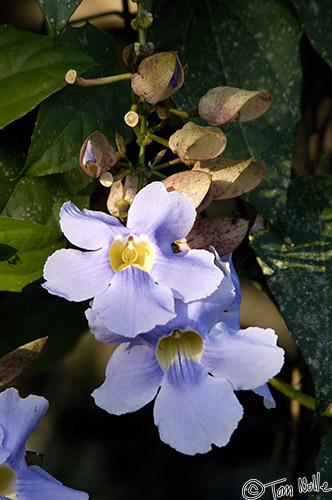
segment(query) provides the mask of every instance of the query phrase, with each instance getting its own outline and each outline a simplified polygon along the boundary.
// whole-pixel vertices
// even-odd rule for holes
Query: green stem
[[[314,411],[316,407],[316,403],[315,398],[304,393],[294,388],[288,383],[284,382],[277,378],[269,379],[269,384],[280,392],[286,396],[299,402],[303,406]],[[332,417],[332,410],[328,407],[324,413],[325,416]]]
[[[189,111],[184,110],[180,110],[176,108],[171,108],[170,107],[169,112],[180,117],[184,118],[188,118],[195,117],[199,116],[198,109],[196,109]]]
[[[146,30],[140,26],[140,22],[142,21],[143,17],[143,2],[139,2],[137,5],[137,11],[138,31],[138,40],[141,46],[145,46],[146,44]]]
[[[160,130],[165,127],[166,123],[167,125],[168,120],[162,120],[159,124],[155,126],[150,128],[148,131],[148,133],[154,133]]]
[[[166,178],[168,177],[160,172],[156,171],[152,171],[152,175],[153,175],[163,180]]]
[[[121,180],[126,176],[131,174],[131,169],[128,169],[124,170],[115,176],[114,177],[114,182],[120,180]]]
[[[161,170],[170,166],[171,166],[182,163],[182,160],[179,158],[175,158],[175,159],[159,164],[152,168],[152,172],[155,173],[155,171]]]
[[[148,138],[151,139],[167,148],[169,148],[168,140],[155,135],[156,134],[152,134],[149,130],[147,133]]]
[[[117,82],[119,81],[131,79],[133,77],[133,73],[125,73],[116,75],[112,75],[107,77],[95,78],[87,79],[79,76],[75,70],[69,70],[66,74],[65,79],[67,83],[71,84],[75,84],[84,87],[103,85]]]

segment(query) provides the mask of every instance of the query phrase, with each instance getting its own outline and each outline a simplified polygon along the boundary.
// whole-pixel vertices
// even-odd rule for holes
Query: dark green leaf
[[[52,362],[56,361],[74,346],[78,338],[87,327],[87,322],[83,312],[87,307],[87,303],[74,303],[48,293],[41,285],[40,280],[25,287],[21,293],[6,292],[0,295],[0,316],[2,321],[1,330],[0,357],[6,355],[18,346],[34,340],[38,337],[47,335],[49,337],[47,351],[44,357],[37,365],[37,370],[45,369]]]
[[[21,31],[11,26],[1,25],[0,30],[0,66],[1,70],[0,81],[0,129],[28,112],[47,97],[63,87],[65,83],[64,77],[67,71],[74,67],[80,72],[94,64],[89,57],[62,43],[54,46],[52,40],[46,37],[25,31]]]
[[[36,280],[41,277],[44,263],[47,257],[57,249],[63,246],[64,240],[62,234],[58,231],[53,230],[32,222],[21,220],[17,220],[1,217],[0,220],[0,243],[17,249],[14,255],[5,261],[0,261],[0,290],[16,291],[20,291],[29,283]]]
[[[332,68],[332,35],[331,24],[332,4],[331,0],[313,0],[304,2],[300,0],[292,0],[298,14],[302,26],[312,44],[315,49],[328,63]]]
[[[332,437],[331,422],[324,422],[329,429],[328,433],[323,437],[321,443],[321,447],[318,455],[315,460],[316,469],[315,470],[319,472],[320,476],[320,484],[322,487],[324,482],[328,483],[326,487],[332,489]],[[308,500],[331,500],[332,496],[332,491],[325,488],[326,491],[312,492],[310,495]],[[316,472],[316,478],[318,477]]]
[[[287,187],[290,181],[291,153],[295,125],[299,117],[299,102],[301,78],[301,67],[299,55],[299,41],[302,33],[297,20],[287,8],[282,0],[274,0],[270,2],[263,0],[223,0],[216,2],[209,0],[184,0],[180,2],[173,0],[160,0],[153,3],[154,23],[151,30],[153,41],[160,50],[177,50],[183,64],[189,63],[188,77],[182,89],[173,96],[180,107],[188,109],[196,108],[200,97],[213,87],[225,85],[253,90],[266,90],[274,96],[274,103],[266,114],[252,122],[240,124],[229,124],[221,128],[227,133],[228,143],[225,154],[236,160],[243,160],[251,156],[258,160],[264,160],[267,165],[267,174],[261,185],[246,197],[265,217],[276,225],[280,231],[284,228],[283,215]],[[168,26],[177,26],[176,30],[170,30]]]
[[[57,37],[65,26],[70,17],[74,12],[82,1],[83,0],[36,0],[39,5],[45,16],[46,22],[54,36]]]
[[[331,328],[332,320],[332,177],[298,177],[291,184],[288,192],[286,217],[289,240],[284,241],[271,230],[256,236],[252,243],[272,293],[293,337],[298,344],[310,369],[314,383],[318,410],[323,412],[332,399],[332,332]]]
[[[96,130],[103,132],[111,143],[115,146],[114,136],[116,131],[126,136],[128,129],[124,122],[123,117],[130,107],[130,93],[128,81],[115,84],[110,84],[106,86],[85,88],[74,86],[68,86],[41,105],[26,164],[26,175],[33,176],[41,176],[69,170],[78,165],[78,158],[80,149],[85,139]],[[114,73],[115,55],[115,46],[112,38],[104,32],[87,23],[83,28],[67,28],[61,38],[70,44],[84,47],[88,54],[100,63],[94,70],[89,72],[88,76],[101,76]]]

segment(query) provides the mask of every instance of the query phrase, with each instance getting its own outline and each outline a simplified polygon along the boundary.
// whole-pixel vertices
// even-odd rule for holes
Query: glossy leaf
[[[24,115],[49,96],[60,89],[65,85],[64,77],[67,71],[74,66],[81,72],[94,64],[93,60],[72,47],[59,42],[55,47],[52,40],[44,36],[31,33],[27,31],[22,31],[8,25],[0,25],[0,65],[1,69],[0,82],[0,128],[4,127],[11,122]]]
[[[258,257],[269,287],[292,335],[299,346],[312,374],[314,384],[318,410],[323,411],[332,400],[332,387],[330,382],[332,377],[332,336],[331,331],[332,309],[332,177],[298,177],[291,184],[288,194],[286,218],[288,231],[288,238],[285,242],[271,229],[254,237],[252,244]]]
[[[302,70],[299,55],[299,43],[302,32],[296,17],[283,0],[254,0],[247,2],[240,0],[223,0],[216,2],[209,0],[201,2],[166,0],[161,0],[153,3],[154,22],[149,33],[158,50],[176,46],[183,64],[189,63],[188,75],[182,88],[173,97],[179,107],[185,109],[196,109],[200,98],[211,88],[224,85],[251,90],[266,90],[273,96],[274,102],[268,112],[252,122],[228,124],[221,127],[227,136],[227,157],[246,158],[253,156],[256,161],[265,160],[267,167],[267,173],[258,191],[252,191],[245,197],[261,214],[275,225],[280,232],[285,232],[284,210],[287,190],[290,181],[291,155],[295,126],[300,115],[299,101]],[[177,26],[176,30],[170,30],[168,26]]]
[[[54,37],[57,37],[65,26],[70,17],[74,12],[83,0],[36,0],[39,5],[45,16],[46,22]]]
[[[44,263],[48,256],[64,244],[64,239],[61,232],[47,228],[36,223],[21,220],[17,220],[1,217],[0,220],[0,243],[16,248],[17,252],[10,258],[5,261],[0,261],[0,290],[21,291],[25,286],[41,277]]]
[[[301,24],[304,30],[316,51],[326,60],[332,68],[332,42],[331,19],[331,15],[332,7],[331,0],[312,0],[309,2],[304,2],[300,0],[292,0],[293,3],[297,11]]]
[[[36,125],[26,163],[25,175],[32,176],[42,176],[66,171],[75,168],[78,164],[79,152],[83,143],[87,137],[97,130],[103,132],[112,145],[115,146],[115,131],[127,136],[128,127],[124,123],[123,116],[130,107],[130,94],[128,81],[104,86],[84,88],[70,85],[43,103],[38,114]],[[60,39],[75,47],[83,46],[87,53],[98,62],[98,66],[85,76],[104,76],[114,73],[115,55],[115,46],[112,38],[104,32],[89,24],[79,28],[66,28]]]

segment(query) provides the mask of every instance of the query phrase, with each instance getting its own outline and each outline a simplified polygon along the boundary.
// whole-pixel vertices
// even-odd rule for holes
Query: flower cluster
[[[213,444],[225,446],[242,416],[243,410],[233,390],[254,390],[265,397],[267,407],[274,404],[265,383],[280,370],[283,362],[283,350],[276,346],[277,338],[273,331],[259,328],[240,329],[239,312],[241,297],[238,279],[229,254],[221,257],[213,250],[188,250],[178,253],[173,252],[172,243],[186,236],[191,230],[196,214],[194,203],[188,196],[176,191],[168,192],[162,182],[154,182],[142,189],[135,197],[128,214],[127,226],[122,225],[114,216],[87,210],[81,212],[71,203],[65,203],[61,210],[61,227],[69,242],[83,249],[65,249],[55,252],[46,262],[44,273],[46,280],[44,287],[50,292],[75,301],[92,299],[86,314],[91,330],[99,341],[119,345],[108,363],[105,383],[93,393],[96,404],[110,413],[117,414],[135,411],[149,402],[156,396],[154,418],[162,440],[181,452],[190,455],[207,452]]]

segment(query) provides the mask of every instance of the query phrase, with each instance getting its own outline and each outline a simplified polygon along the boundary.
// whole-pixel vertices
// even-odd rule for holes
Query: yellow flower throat
[[[112,267],[115,272],[119,272],[131,265],[137,267],[142,270],[148,272],[151,270],[155,253],[152,245],[145,237],[137,237],[132,234],[127,237],[115,240],[110,247],[109,252],[109,256]]]

